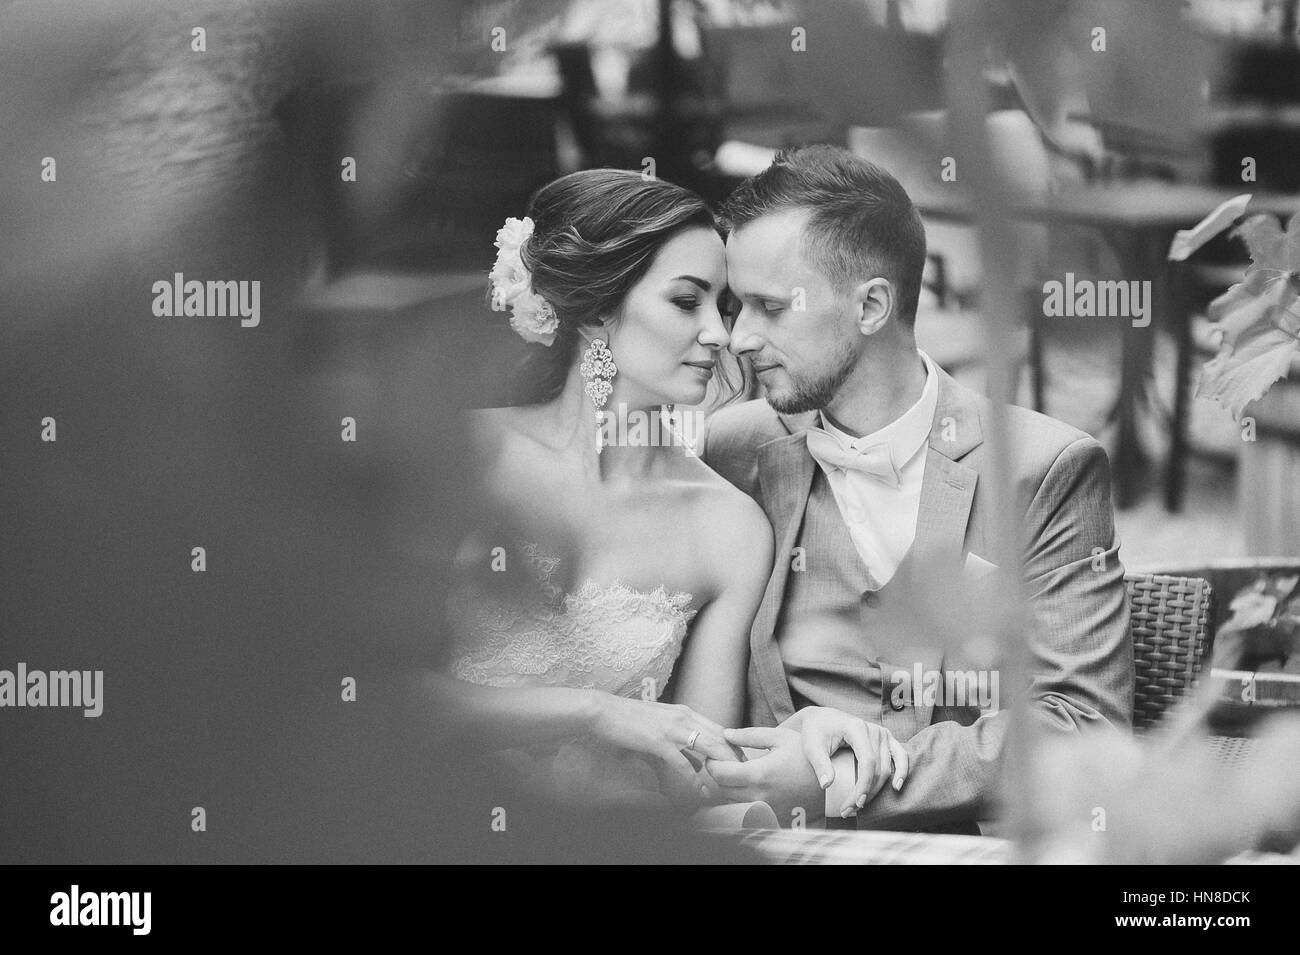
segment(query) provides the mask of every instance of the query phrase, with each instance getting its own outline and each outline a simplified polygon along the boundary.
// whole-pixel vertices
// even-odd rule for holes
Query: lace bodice
[[[521,548],[530,570],[530,586],[507,604],[472,606],[461,612],[461,635],[451,657],[451,673],[467,682],[493,686],[557,686],[600,689],[620,696],[657,699],[668,682],[695,610],[690,609],[691,593],[670,593],[662,586],[646,593],[620,584],[602,585],[588,579],[575,592],[565,593],[551,581],[559,563],[558,558],[542,555],[535,544],[525,543]]]

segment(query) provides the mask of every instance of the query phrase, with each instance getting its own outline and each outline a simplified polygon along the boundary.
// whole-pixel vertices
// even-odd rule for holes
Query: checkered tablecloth
[[[781,864],[917,865],[973,865],[1002,864],[1012,861],[1013,849],[1011,841],[996,838],[960,835],[871,831],[808,829],[760,829],[726,833],[746,847],[755,851],[768,861]]]
[[[875,831],[807,829],[764,829],[734,830],[714,829],[709,831],[717,836],[733,839],[739,844],[754,851],[767,863],[795,865],[995,865],[1016,863],[1013,843],[1005,839],[983,836]],[[1286,855],[1263,852],[1245,852],[1227,860],[1225,864],[1248,865],[1279,864],[1300,864],[1299,851]]]
[[[797,829],[776,828],[776,816],[762,803],[747,805],[751,814],[743,817],[734,806],[731,813],[714,809],[714,815],[699,819],[700,829],[720,838],[728,838],[749,849],[768,862],[782,864],[915,865],[973,865],[1008,864],[1018,861],[1014,845],[1010,840],[988,836],[819,828]],[[1207,742],[1217,757],[1228,763],[1241,763],[1253,758],[1252,740],[1213,736]],[[1285,855],[1262,852],[1244,852],[1228,860],[1226,864],[1300,864],[1300,849]],[[762,814],[752,812],[757,806],[767,810]]]

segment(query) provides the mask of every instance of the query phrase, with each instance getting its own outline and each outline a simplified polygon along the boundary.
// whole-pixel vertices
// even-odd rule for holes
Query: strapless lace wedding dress
[[[459,637],[451,655],[450,673],[466,682],[495,687],[566,687],[596,689],[623,697],[653,700],[663,694],[696,611],[691,608],[692,594],[658,588],[645,592],[616,583],[603,586],[589,579],[568,594],[552,582],[560,560],[542,553],[535,544],[525,542],[519,549],[528,566],[528,585],[506,602],[459,608]],[[544,787],[577,798],[604,799],[657,791],[657,778],[643,760],[587,740],[574,739],[561,746],[512,751],[509,755],[516,768]]]
[[[453,652],[452,674],[470,683],[500,687],[555,686],[598,689],[625,697],[656,699],[668,681],[694,614],[689,593],[668,593],[663,586],[647,592],[631,589],[621,584],[601,585],[589,579],[576,592],[565,594],[552,581],[559,559],[541,555],[535,545],[525,544],[521,550],[532,572],[532,586],[513,603],[478,608],[461,616],[472,623]]]

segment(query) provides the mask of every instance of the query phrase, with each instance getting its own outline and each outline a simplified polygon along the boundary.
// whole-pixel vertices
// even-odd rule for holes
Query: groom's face
[[[854,322],[852,304],[802,253],[802,235],[809,213],[805,210],[789,210],[757,218],[733,231],[727,241],[726,254],[729,286],[741,305],[731,333],[730,351],[750,361],[764,386],[767,400],[778,412],[796,413],[823,408],[830,403],[856,363],[862,340]]]

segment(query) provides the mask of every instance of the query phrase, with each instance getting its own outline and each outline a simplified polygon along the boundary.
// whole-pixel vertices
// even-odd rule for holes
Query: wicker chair
[[[1199,674],[1207,642],[1212,589],[1204,578],[1130,573],[1125,579],[1129,594],[1136,672],[1134,733],[1141,736],[1154,727],[1169,709],[1184,696]]]
[[[1241,558],[1224,558],[1206,562],[1129,568],[1135,571],[1148,571],[1190,578],[1201,578],[1208,581],[1215,596],[1212,602],[1209,629],[1210,634],[1217,634],[1231,616],[1230,603],[1234,596],[1264,573],[1300,573],[1300,557],[1254,556]]]

